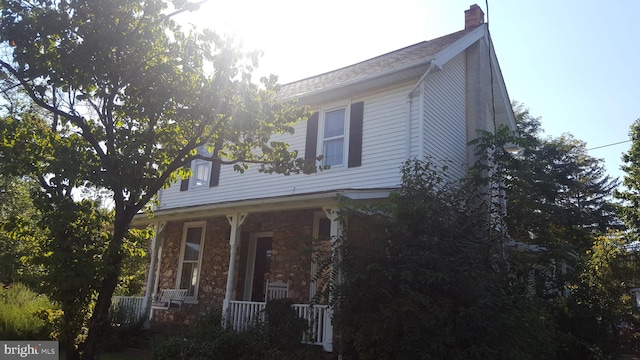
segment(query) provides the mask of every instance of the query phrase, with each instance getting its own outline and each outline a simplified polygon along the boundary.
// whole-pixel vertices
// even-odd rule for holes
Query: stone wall
[[[301,210],[272,213],[263,213],[249,214],[241,228],[241,235],[236,264],[233,300],[243,300],[249,240],[251,233],[262,232],[273,232],[271,265],[271,271],[268,275],[270,281],[281,280],[290,284],[289,296],[295,303],[305,303],[309,301],[309,288],[311,261],[311,242],[313,230],[313,217],[315,210]],[[185,222],[206,221],[206,225],[197,304],[183,304],[182,309],[154,310],[154,320],[176,322],[190,324],[199,314],[220,310],[225,294],[230,248],[229,244],[230,226],[226,217],[191,219],[187,221],[169,222],[166,226],[161,260],[159,289],[175,288],[184,227]]]

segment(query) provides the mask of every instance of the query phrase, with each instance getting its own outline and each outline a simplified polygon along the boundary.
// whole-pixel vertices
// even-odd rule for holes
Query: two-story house
[[[240,328],[248,315],[264,305],[268,282],[286,283],[285,294],[295,302],[301,316],[312,317],[316,328],[311,341],[331,349],[331,332],[326,307],[315,305],[313,315],[306,308],[318,288],[313,280],[315,269],[309,249],[312,239],[331,239],[340,235],[341,227],[335,216],[342,199],[365,201],[384,199],[401,184],[400,168],[404,161],[414,158],[445,159],[450,162],[452,176],[463,177],[474,160],[468,141],[475,138],[477,129],[490,130],[502,124],[516,128],[511,106],[481,8],[474,4],[465,13],[465,26],[463,30],[404,48],[336,70],[284,85],[280,94],[282,99],[298,99],[300,104],[310,106],[314,113],[308,121],[296,125],[295,134],[285,138],[292,149],[297,149],[309,159],[323,154],[323,163],[331,168],[311,175],[266,175],[250,170],[241,175],[229,167],[212,166],[209,162],[195,160],[192,165],[193,175],[161,191],[153,220],[157,233],[153,241],[147,296],[155,296],[165,289],[183,289],[187,292],[180,307],[153,311],[153,320],[187,322],[203,312],[219,308]]]

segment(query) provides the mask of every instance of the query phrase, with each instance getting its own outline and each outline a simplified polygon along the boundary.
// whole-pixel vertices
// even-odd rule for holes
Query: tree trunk
[[[84,350],[82,356],[82,360],[96,360],[100,359],[101,349],[102,343],[108,332],[110,327],[109,310],[113,294],[118,283],[122,260],[121,247],[129,226],[132,216],[126,216],[118,215],[124,212],[116,210],[116,218],[114,224],[114,230],[112,239],[110,242],[104,258],[104,277],[102,280],[97,301],[91,318],[89,322],[89,330],[87,338],[84,344]]]
[[[75,343],[76,339],[79,334],[79,329],[75,326],[78,315],[78,313],[73,311],[74,306],[65,305],[63,302],[62,309],[64,314],[63,317],[65,323],[62,326],[61,332],[62,342],[62,347],[66,353],[66,360],[79,360],[80,356],[79,351]]]

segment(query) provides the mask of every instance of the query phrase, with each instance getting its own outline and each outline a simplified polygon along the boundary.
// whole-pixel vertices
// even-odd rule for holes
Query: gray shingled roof
[[[329,72],[283,85],[279,93],[279,97],[284,99],[289,98],[298,97],[304,94],[324,88],[333,87],[362,79],[379,73],[391,71],[395,69],[400,69],[415,63],[428,60],[434,55],[459,39],[469,32],[474,30],[473,28],[460,31],[428,41],[424,41],[362,62]]]

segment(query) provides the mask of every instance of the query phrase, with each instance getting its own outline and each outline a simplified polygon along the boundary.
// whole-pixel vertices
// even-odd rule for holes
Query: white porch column
[[[158,256],[158,251],[161,241],[157,241],[160,234],[164,229],[166,222],[160,222],[154,225],[155,229],[151,242],[151,251],[149,268],[144,299],[143,298],[146,314],[144,319],[151,319],[151,305],[152,299],[156,294],[156,286],[154,286],[154,278],[157,278],[160,269],[156,267]],[[147,327],[149,323],[145,322],[145,327]]]
[[[328,219],[331,221],[330,231],[331,239],[331,248],[332,264],[331,269],[332,275],[330,279],[337,278],[338,284],[342,284],[342,274],[339,268],[337,269],[333,266],[341,261],[341,257],[336,251],[337,240],[342,236],[342,225],[338,218],[338,211],[337,207],[322,207]],[[323,345],[323,349],[328,352],[333,352],[333,329],[332,325],[326,327],[325,338],[325,342]],[[334,295],[335,294],[329,293],[330,303],[333,303]],[[329,317],[333,318],[332,310],[330,307],[327,312]],[[336,277],[334,275],[336,271],[338,272]]]
[[[226,327],[226,319],[228,312],[232,295],[235,277],[235,273],[237,252],[240,234],[239,229],[248,214],[244,213],[238,213],[231,215],[226,215],[231,227],[229,240],[230,244],[230,255],[225,297],[223,301],[222,312],[223,321]]]

